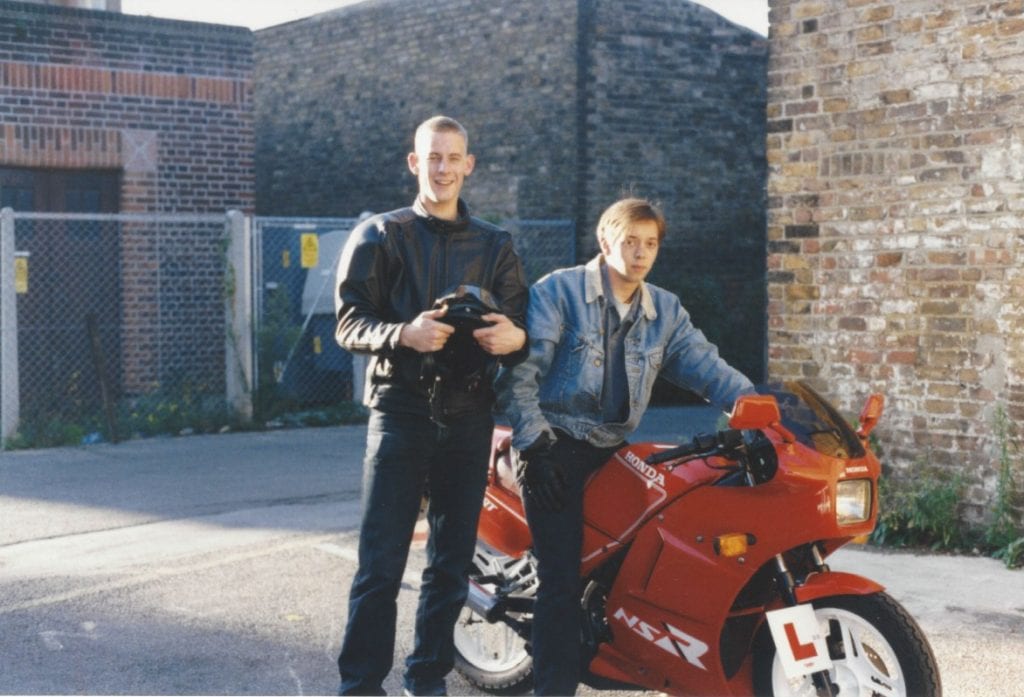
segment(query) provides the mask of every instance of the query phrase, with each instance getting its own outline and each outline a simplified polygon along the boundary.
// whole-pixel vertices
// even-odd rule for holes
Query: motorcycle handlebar
[[[694,437],[691,442],[648,456],[645,461],[648,464],[653,465],[660,464],[675,459],[697,455],[711,454],[717,452],[728,452],[742,445],[743,441],[742,431],[735,429],[728,429],[712,434],[700,434]]]

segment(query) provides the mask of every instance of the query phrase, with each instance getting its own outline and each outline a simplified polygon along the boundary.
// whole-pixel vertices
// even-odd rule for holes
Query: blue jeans
[[[467,576],[475,548],[478,522],[486,480],[493,421],[489,410],[464,416],[446,428],[421,415],[373,411],[369,419],[363,479],[363,513],[359,545],[359,565],[350,590],[348,623],[338,663],[341,676],[341,694],[383,695],[382,683],[392,667],[397,615],[397,599],[425,486],[430,500],[427,516],[430,532],[417,613],[414,650],[406,660],[405,688],[417,695],[444,694],[445,677],[454,665],[453,628],[467,596]]]
[[[567,481],[566,504],[560,511],[541,510],[531,504],[527,496],[524,503],[536,558],[539,584],[534,611],[531,640],[534,671],[534,692],[538,695],[574,695],[579,682],[581,669],[581,652],[580,562],[582,550],[584,485],[589,475],[603,465],[620,446],[600,448],[572,438],[563,432],[555,430],[558,437],[551,454],[564,463]]]

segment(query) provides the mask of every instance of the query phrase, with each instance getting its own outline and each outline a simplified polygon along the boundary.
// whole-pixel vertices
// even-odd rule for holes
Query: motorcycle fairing
[[[697,486],[722,477],[722,470],[709,467],[702,459],[674,468],[670,462],[656,467],[645,464],[646,457],[671,446],[642,443],[624,446],[592,476],[587,485],[584,502],[584,529],[582,571],[586,576],[627,543],[643,523],[669,502]],[[510,429],[498,426],[492,438],[492,458],[483,505],[488,514],[480,519],[479,537],[493,548],[514,557],[520,557],[532,544],[515,476],[510,446]]]
[[[873,528],[877,499],[870,519],[859,525],[838,526],[833,515],[836,483],[845,477],[850,464],[867,468],[869,476],[877,478],[879,466],[873,455],[853,461],[843,461],[816,453],[802,445],[777,443],[780,467],[772,480],[754,487],[680,486],[684,498],[673,497],[638,528],[608,598],[608,621],[612,629],[613,640],[601,648],[590,669],[601,675],[606,668],[629,675],[631,680],[656,689],[693,694],[750,694],[750,660],[728,660],[721,653],[736,650],[718,633],[738,618],[763,613],[764,606],[738,607],[735,601],[758,570],[771,563],[778,550],[794,549],[814,540],[829,543],[868,532]],[[873,592],[877,585],[849,574],[829,573],[808,576],[805,599],[839,594]],[[689,636],[709,646],[700,668],[685,660],[685,653],[673,657],[651,639],[655,630],[636,632],[636,626]],[[742,557],[728,558],[717,555],[713,541],[718,535],[748,532],[755,541]],[[692,461],[672,470],[693,477],[719,472],[701,461]],[[623,617],[638,617],[632,628],[615,619],[616,613]],[[752,630],[743,637],[729,637],[730,642],[751,642]]]
[[[590,667],[591,672],[603,675],[610,669],[627,676],[629,681],[675,694],[683,690],[692,694],[745,694],[729,692],[719,645],[719,632],[736,594],[731,590],[741,588],[749,576],[749,571],[738,564],[724,564],[714,553],[710,539],[698,543],[692,536],[679,536],[670,519],[663,521],[660,516],[645,524],[634,539],[607,601],[607,617],[613,640],[601,646]],[[668,517],[684,506],[668,508],[664,513]]]
[[[695,487],[715,481],[723,476],[723,470],[712,467],[705,460],[696,460],[675,466],[671,462],[656,466],[645,464],[646,457],[670,447],[646,443],[626,445],[592,476],[587,485],[584,501],[584,532],[582,562],[582,575],[587,576],[613,553],[629,543],[642,525],[660,510]]]
[[[511,429],[505,426],[497,426],[492,434],[491,460],[488,473],[488,482],[483,501],[483,513],[480,517],[477,536],[493,548],[507,555],[518,558],[531,546],[532,542],[517,484],[511,454]]]

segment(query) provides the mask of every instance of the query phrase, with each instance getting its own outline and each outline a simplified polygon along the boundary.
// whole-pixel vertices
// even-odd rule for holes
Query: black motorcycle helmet
[[[447,308],[446,313],[437,320],[453,326],[455,330],[441,350],[433,354],[433,361],[441,378],[453,381],[454,385],[467,388],[487,375],[494,364],[494,357],[482,349],[472,335],[474,330],[488,326],[489,322],[483,319],[485,314],[501,312],[489,290],[473,285],[460,285],[447,292],[435,301],[433,309]]]

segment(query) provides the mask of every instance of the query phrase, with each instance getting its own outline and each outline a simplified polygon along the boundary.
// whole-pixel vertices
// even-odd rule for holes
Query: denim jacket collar
[[[596,301],[599,297],[603,297],[603,287],[601,273],[601,266],[604,262],[603,254],[598,254],[585,265],[585,302],[589,304]],[[652,297],[645,282],[641,282],[640,286],[641,300],[641,307],[647,320],[652,321],[658,317]]]

